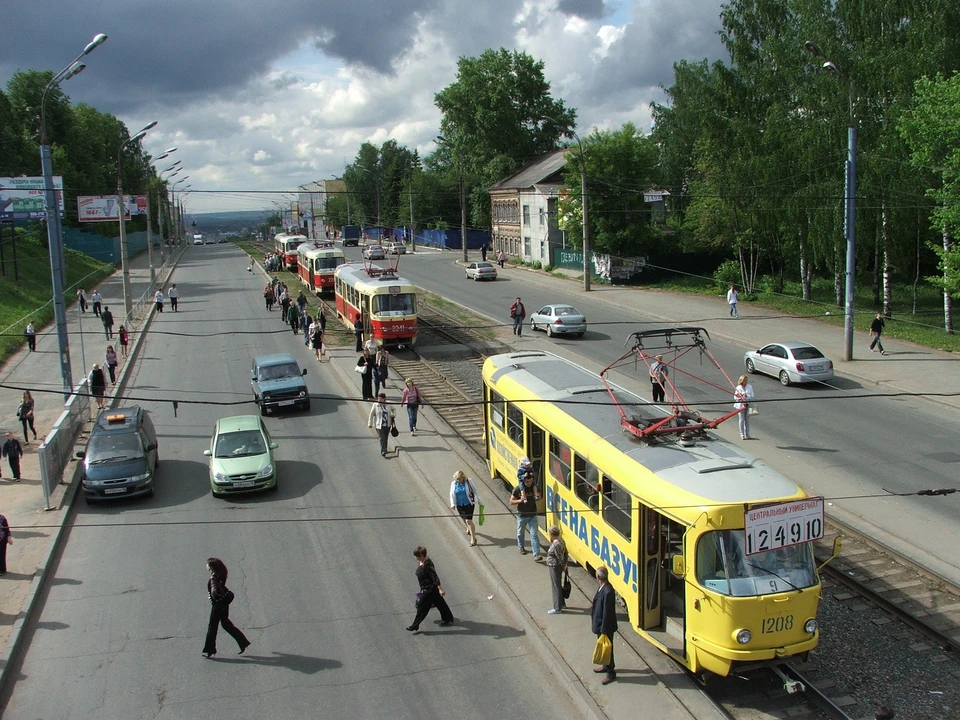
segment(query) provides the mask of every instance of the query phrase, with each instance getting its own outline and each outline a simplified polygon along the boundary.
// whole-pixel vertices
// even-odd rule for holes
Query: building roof
[[[561,149],[545,154],[525,165],[514,174],[491,186],[490,190],[523,190],[531,188],[550,179],[559,180],[555,178],[566,165],[566,154],[570,149]]]

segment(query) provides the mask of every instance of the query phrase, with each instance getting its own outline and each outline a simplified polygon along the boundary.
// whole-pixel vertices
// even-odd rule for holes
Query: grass
[[[46,239],[27,234],[18,234],[16,242],[17,256],[17,275],[15,279],[11,244],[8,236],[4,236],[4,250],[5,272],[0,278],[0,330],[7,330],[0,338],[0,362],[4,362],[26,342],[22,332],[31,319],[38,331],[54,319],[50,262]],[[90,289],[115,270],[112,265],[102,263],[82,253],[67,249],[64,256],[67,285],[64,292],[68,312],[76,301],[76,289],[79,285],[85,288],[89,297]]]

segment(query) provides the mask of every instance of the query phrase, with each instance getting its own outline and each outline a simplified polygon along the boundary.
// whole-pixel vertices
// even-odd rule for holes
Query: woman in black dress
[[[239,648],[239,654],[243,654],[245,650],[251,643],[242,632],[229,620],[229,606],[235,596],[226,586],[228,571],[223,561],[217,558],[209,558],[207,562],[207,569],[210,573],[208,584],[208,593],[211,603],[211,611],[203,653],[208,658],[217,654],[216,641],[218,630],[220,625],[237,641]]]
[[[421,592],[417,593],[416,608],[417,612],[413,623],[405,629],[411,632],[418,632],[420,625],[426,617],[432,607],[436,607],[441,615],[441,626],[448,626],[454,624],[454,617],[444,598],[445,594],[432,561],[428,556],[425,547],[419,546],[414,550],[414,554],[420,563],[416,572]]]
[[[18,416],[22,425],[25,442],[25,444],[29,444],[28,428],[33,434],[34,439],[37,440],[37,434],[34,423],[35,415],[34,416],[35,402],[30,391],[25,389],[22,396],[22,401],[18,410]]]
[[[106,386],[106,378],[104,373],[99,364],[95,363],[89,376],[89,384],[91,392],[95,398],[99,410],[104,410],[104,397]]]
[[[374,400],[373,386],[374,360],[367,349],[363,349],[363,353],[358,360],[357,367],[364,368],[361,374],[362,400]]]
[[[316,359],[322,362],[323,358],[323,352],[324,348],[323,341],[323,332],[318,322],[311,326],[312,330],[311,345],[315,352]]]

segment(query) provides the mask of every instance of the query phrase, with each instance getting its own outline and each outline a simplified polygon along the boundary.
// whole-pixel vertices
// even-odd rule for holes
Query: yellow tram
[[[629,408],[632,422],[685,425],[689,421],[649,402],[562,358],[546,352],[520,352],[489,357],[483,367],[487,456],[491,475],[514,485],[520,457],[532,459],[541,493],[540,532],[555,524],[560,526],[571,557],[591,570],[604,564],[637,632],[695,673],[711,672],[722,676],[809,652],[818,644],[817,612],[821,588],[810,541],[822,535],[822,498],[809,498],[800,487],[734,444],[702,430],[639,438],[624,429],[617,406]]]

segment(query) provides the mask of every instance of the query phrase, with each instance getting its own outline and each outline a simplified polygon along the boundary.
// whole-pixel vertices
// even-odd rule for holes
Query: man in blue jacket
[[[606,673],[606,677],[601,681],[604,686],[616,681],[616,675],[613,651],[613,640],[618,628],[616,613],[615,593],[608,582],[608,571],[606,567],[602,566],[596,569],[596,576],[599,586],[592,603],[591,617],[592,621],[592,630],[599,638],[600,634],[607,636],[611,643],[611,652],[609,664],[594,668],[594,673]]]

